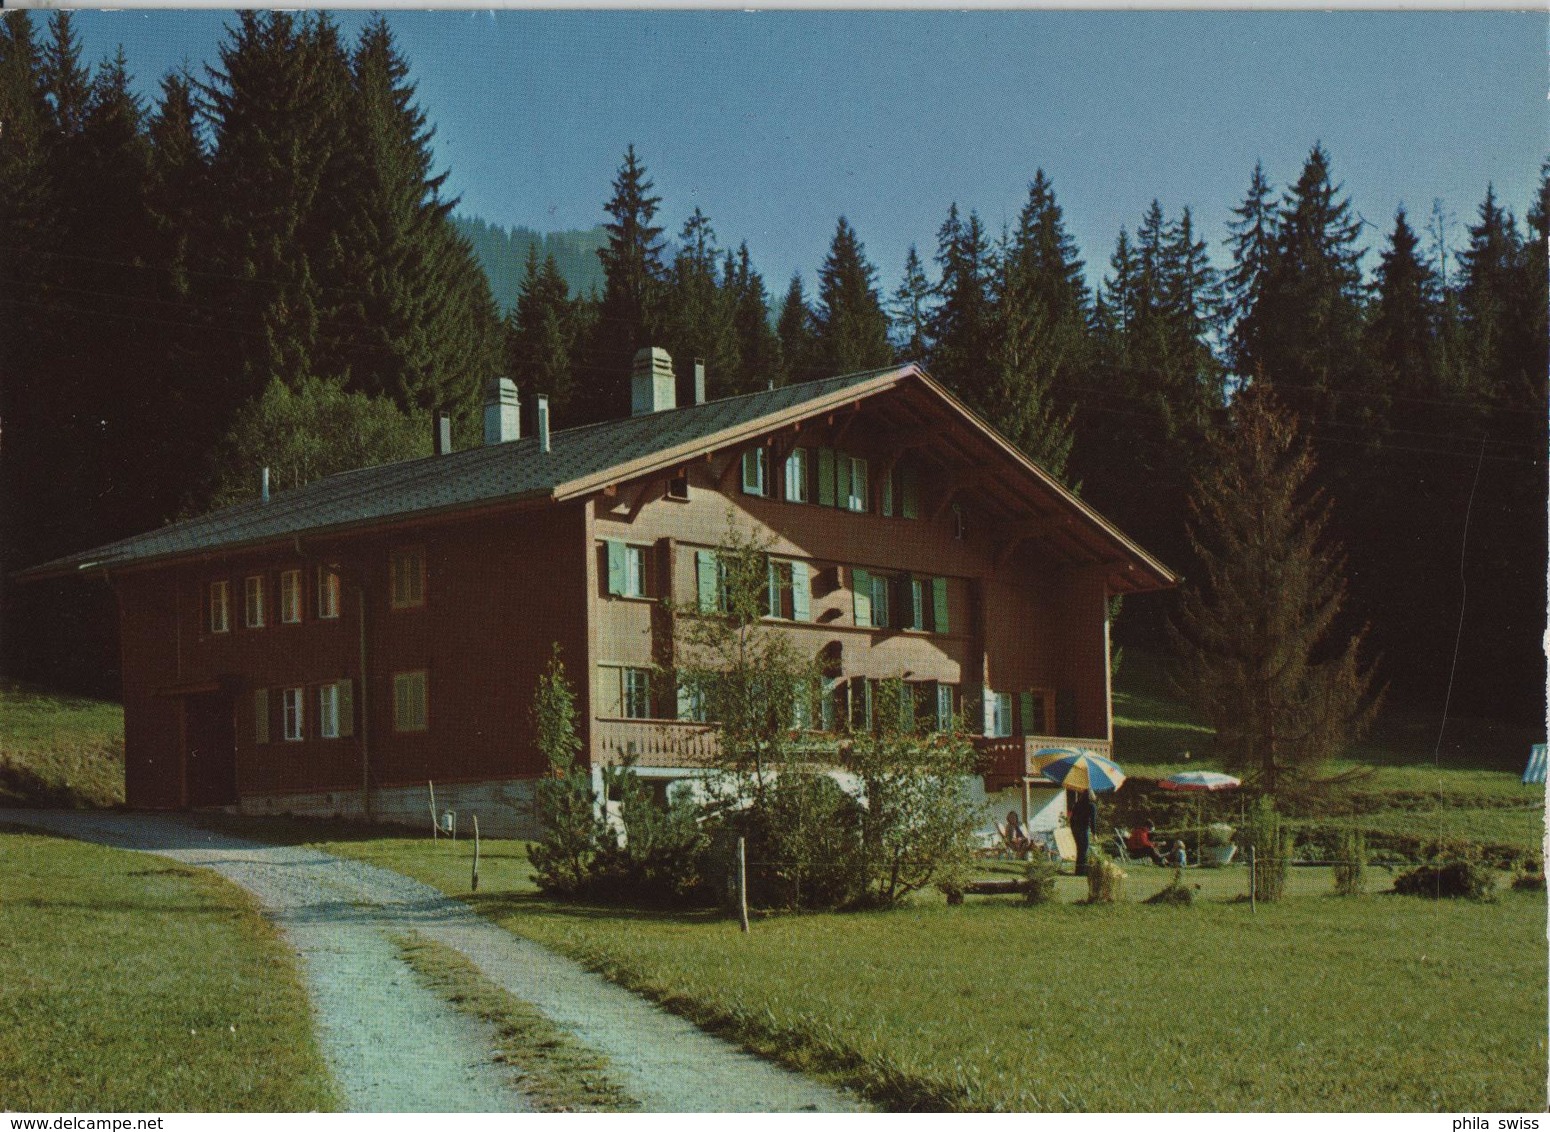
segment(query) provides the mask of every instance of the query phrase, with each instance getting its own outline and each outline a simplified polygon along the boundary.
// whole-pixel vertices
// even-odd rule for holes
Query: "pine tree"
[[[824,377],[886,366],[893,360],[893,350],[888,339],[888,320],[878,292],[876,268],[866,259],[864,245],[844,217],[840,217],[825,261],[821,269],[816,324],[816,367]]]
[[[1299,435],[1296,417],[1283,408],[1262,380],[1239,392],[1231,406],[1229,427],[1218,436],[1195,486],[1190,534],[1200,566],[1197,583],[1185,589],[1175,630],[1184,666],[1177,687],[1215,734],[1215,748],[1227,769],[1245,773],[1270,795],[1312,785],[1320,768],[1361,732],[1375,711],[1371,672],[1361,659],[1363,633],[1342,634],[1337,624],[1345,592],[1341,552],[1323,539],[1329,513],[1324,497],[1309,486],[1315,463],[1308,445]]]
[[[804,382],[819,376],[816,360],[816,319],[807,301],[800,275],[794,273],[782,302],[778,316],[776,330],[780,351],[781,384]]]
[[[910,361],[932,366],[931,333],[932,309],[935,289],[927,278],[915,245],[911,244],[908,250],[902,280],[894,295],[890,314],[895,331],[897,358],[901,361]]]
[[[654,223],[660,198],[651,194],[653,183],[630,145],[613,184],[613,195],[604,207],[612,219],[606,226],[609,244],[597,252],[605,273],[605,284],[591,341],[585,353],[584,379],[578,385],[574,401],[578,424],[625,415],[630,405],[630,368],[635,353],[640,347],[660,344],[652,340],[659,331],[661,294],[664,278],[662,228]]]

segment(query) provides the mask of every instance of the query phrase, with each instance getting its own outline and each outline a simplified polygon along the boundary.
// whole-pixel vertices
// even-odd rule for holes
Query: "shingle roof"
[[[275,493],[268,502],[243,503],[36,566],[18,575],[39,577],[89,568],[124,566],[276,540],[310,532],[372,524],[420,514],[501,501],[551,497],[564,487],[750,426],[871,383],[916,372],[913,367],[891,367],[723,399],[661,412],[606,421],[552,433],[550,453],[540,452],[537,437],[340,473],[292,490]]]

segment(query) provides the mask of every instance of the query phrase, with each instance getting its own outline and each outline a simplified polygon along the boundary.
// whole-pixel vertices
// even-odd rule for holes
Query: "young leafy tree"
[[[528,852],[540,890],[570,897],[588,891],[593,883],[595,862],[609,839],[587,767],[578,760],[582,745],[576,730],[575,698],[557,644],[535,690],[531,716],[538,747],[549,765],[549,773],[535,783],[534,810],[542,831],[539,840],[529,845]]]
[[[820,274],[819,298],[816,316],[816,366],[821,376],[831,376],[888,365],[895,356],[888,335],[888,320],[878,292],[876,268],[865,258],[865,250],[854,229],[841,216]]]
[[[1239,392],[1231,406],[1229,426],[1216,438],[1195,486],[1190,533],[1199,563],[1198,581],[1183,592],[1174,638],[1184,663],[1177,687],[1215,732],[1215,747],[1228,769],[1245,773],[1267,793],[1290,792],[1314,782],[1320,767],[1363,731],[1375,709],[1371,670],[1360,657],[1364,631],[1344,634],[1337,625],[1346,590],[1341,552],[1324,539],[1330,509],[1320,493],[1309,489],[1314,463],[1307,442],[1299,436],[1297,419],[1280,404],[1263,380]]]

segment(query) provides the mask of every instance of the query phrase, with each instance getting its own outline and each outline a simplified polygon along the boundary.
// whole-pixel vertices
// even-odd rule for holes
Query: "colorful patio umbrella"
[[[1052,747],[1045,747],[1034,752],[1030,760],[1031,770],[1035,773],[1041,773],[1044,768],[1060,758],[1077,756],[1083,752],[1072,748]]]
[[[1119,766],[1112,761],[1089,751],[1070,751],[1043,766],[1041,772],[1044,777],[1067,789],[1082,790],[1089,789],[1098,793],[1116,790],[1124,781],[1126,776]]]
[[[1241,786],[1241,780],[1222,773],[1202,771],[1178,772],[1159,781],[1159,787],[1168,790],[1196,792],[1211,792],[1234,789]]]

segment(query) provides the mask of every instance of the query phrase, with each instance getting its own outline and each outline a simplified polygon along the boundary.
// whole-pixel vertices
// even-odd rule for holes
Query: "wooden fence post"
[[[745,841],[744,837],[739,837],[737,844],[737,882],[741,929],[742,933],[748,933],[750,929],[748,910],[746,879],[746,854]]]
[[[479,872],[480,842],[478,818],[476,813],[473,817],[474,833],[474,851],[471,884],[471,891],[477,891],[479,884]]]
[[[1251,913],[1257,912],[1257,877],[1256,846],[1252,844],[1249,847],[1249,868]]]

